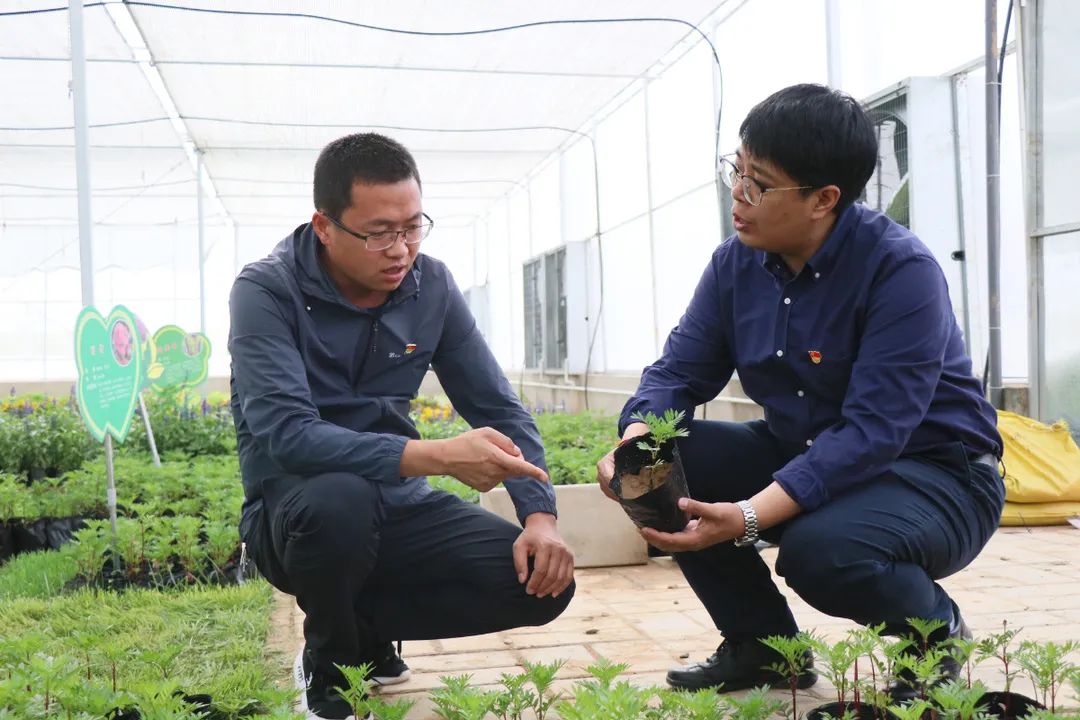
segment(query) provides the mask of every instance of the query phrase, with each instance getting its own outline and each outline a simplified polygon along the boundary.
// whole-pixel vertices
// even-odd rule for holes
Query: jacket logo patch
[[[818,351],[814,350],[810,350],[808,353],[810,360],[815,364],[820,364],[822,360],[822,354]]]
[[[404,353],[406,356],[414,352],[417,346],[413,343],[410,343],[405,346]]]

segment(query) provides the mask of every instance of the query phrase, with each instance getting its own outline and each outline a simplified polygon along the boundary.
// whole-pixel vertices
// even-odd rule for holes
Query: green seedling
[[[365,716],[368,709],[367,704],[372,684],[368,678],[373,667],[369,662],[359,666],[335,665],[345,678],[347,688],[337,687],[337,690],[353,711],[355,717],[360,718]]]
[[[789,686],[792,698],[791,711],[793,720],[798,720],[797,705],[797,686],[800,675],[806,671],[810,662],[810,650],[814,639],[811,635],[804,633],[799,633],[794,637],[774,635],[760,641],[781,656],[781,661],[767,667],[785,679]]]
[[[631,419],[647,424],[652,442],[638,441],[635,445],[640,449],[649,452],[652,459],[652,467],[657,468],[665,463],[659,457],[665,443],[674,439],[689,436],[689,432],[684,428],[679,427],[685,416],[685,412],[669,409],[664,411],[662,417],[658,417],[651,411],[643,415],[639,412],[632,414]]]
[[[1080,649],[1080,643],[1074,641],[1037,643],[1025,640],[1020,646],[1017,661],[1030,678],[1036,695],[1044,705],[1048,707],[1052,713],[1056,712],[1057,692],[1061,684],[1077,674],[1077,666],[1068,659],[1069,655]]]
[[[525,673],[536,690],[536,702],[534,709],[536,720],[544,720],[551,707],[558,701],[558,694],[552,694],[550,690],[558,672],[565,665],[565,660],[557,660],[550,663],[531,663],[527,661],[523,662]]]
[[[529,679],[527,675],[523,674],[512,675],[504,673],[499,677],[504,689],[497,696],[492,712],[503,720],[522,720],[525,712],[535,706],[537,695],[524,686]]]
[[[987,692],[987,688],[980,683],[969,686],[963,681],[953,680],[941,684],[933,688],[930,692],[930,699],[946,720],[976,720],[980,715],[980,702],[983,696]]]
[[[1009,630],[1007,621],[1003,621],[1003,629],[1001,633],[992,634],[979,642],[977,652],[979,659],[996,658],[1002,662],[1005,682],[1004,689],[1006,696],[1005,710],[1007,714],[1010,712],[1008,695],[1011,691],[1012,683],[1020,671],[1016,666],[1011,646],[1014,640],[1021,630]]]
[[[771,688],[765,686],[749,690],[741,699],[733,695],[726,698],[729,706],[731,720],[764,720],[776,714],[787,716],[789,708],[786,702],[772,698],[769,694]]]

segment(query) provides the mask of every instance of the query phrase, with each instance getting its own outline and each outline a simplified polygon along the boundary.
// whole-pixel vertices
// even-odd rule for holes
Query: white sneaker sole
[[[407,681],[411,678],[411,671],[407,668],[404,672],[397,676],[388,676],[384,677],[374,676],[369,679],[378,686],[385,686],[401,684]]]
[[[297,711],[303,713],[306,720],[325,720],[307,707],[306,692],[308,685],[308,680],[305,676],[303,670],[303,650],[301,650],[294,662],[293,673],[293,677],[296,689],[300,691],[297,706]],[[370,713],[361,720],[374,720],[374,715]],[[356,720],[355,715],[349,715],[345,720]]]

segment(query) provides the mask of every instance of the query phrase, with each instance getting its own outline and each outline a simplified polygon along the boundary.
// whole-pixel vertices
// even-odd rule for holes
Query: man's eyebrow
[[[767,181],[775,180],[775,176],[759,165],[751,163],[749,168],[758,176],[760,176]],[[741,150],[736,150],[734,154],[740,162],[743,158],[743,154]]]
[[[396,221],[388,219],[376,218],[363,223],[364,227],[378,226],[382,227],[389,226],[396,224]],[[423,218],[423,212],[419,212],[404,221],[407,222],[415,222]]]

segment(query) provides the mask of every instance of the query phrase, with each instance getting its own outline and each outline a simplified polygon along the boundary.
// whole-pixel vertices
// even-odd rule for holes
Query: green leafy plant
[[[958,680],[953,680],[939,684],[931,689],[929,698],[936,712],[948,720],[974,720],[980,716],[980,702],[987,691],[986,687],[979,682],[969,687],[966,682]]]
[[[371,713],[376,720],[404,720],[413,706],[415,705],[415,701],[408,699],[401,699],[392,701],[383,699],[378,697],[369,697],[365,704],[367,711]],[[362,717],[358,715],[355,717]]]
[[[768,665],[769,669],[781,676],[788,683],[792,699],[791,704],[792,720],[798,720],[797,707],[797,687],[799,678],[807,669],[811,661],[810,653],[813,641],[813,636],[801,632],[794,636],[785,636],[775,635],[760,639],[761,643],[770,648],[780,656],[781,661]]]
[[[832,644],[819,637],[810,636],[809,643],[819,661],[816,669],[822,675],[833,685],[836,690],[837,702],[842,708],[847,701],[848,693],[858,682],[857,670],[853,681],[848,674],[856,664],[862,649],[858,644],[851,639],[842,640]],[[856,698],[856,708],[859,702]]]
[[[771,688],[764,686],[749,691],[740,698],[733,695],[727,697],[731,720],[763,720],[777,714],[786,715],[789,708],[786,702],[771,697],[769,693]]]
[[[687,437],[690,433],[684,428],[678,427],[685,417],[685,412],[669,409],[664,411],[662,417],[658,417],[651,411],[643,415],[639,412],[633,414],[630,418],[648,425],[652,443],[641,441],[637,441],[637,447],[650,453],[653,462],[652,466],[657,467],[665,462],[659,457],[665,443],[676,438]]]
[[[1002,662],[1005,685],[1004,689],[1006,693],[1011,692],[1012,683],[1020,671],[1017,667],[1012,651],[1012,643],[1021,630],[1008,629],[1007,621],[1003,621],[1003,632],[990,635],[979,642],[977,652],[979,659],[996,658]],[[1010,709],[1006,707],[1006,713]]]
[[[551,689],[558,672],[566,663],[562,660],[557,660],[550,663],[531,663],[527,661],[523,662],[525,673],[535,689],[536,697],[534,709],[537,720],[543,720],[553,705],[558,701],[559,697],[557,693],[552,693]]]
[[[458,676],[448,676],[439,678],[443,685],[430,693],[430,698],[434,704],[436,714],[445,720],[482,720],[491,710],[496,703],[497,693],[481,690],[470,686],[471,675],[466,674]]]
[[[504,673],[499,676],[504,690],[498,694],[491,711],[502,720],[522,720],[526,711],[534,707],[538,696],[533,692],[524,686],[529,679],[526,674],[519,674],[513,675]]]
[[[373,666],[369,663],[358,666],[336,665],[344,677],[347,687],[340,687],[336,688],[344,700],[348,703],[356,718],[364,717],[368,709],[368,701],[372,685],[372,681],[368,679]]]
[[[1030,641],[1023,641],[1020,646],[1017,661],[1030,678],[1036,694],[1043,704],[1049,708],[1052,713],[1056,712],[1057,692],[1061,684],[1071,677],[1076,677],[1077,666],[1068,659],[1069,655],[1080,649],[1080,643],[1075,641],[1038,643]]]

